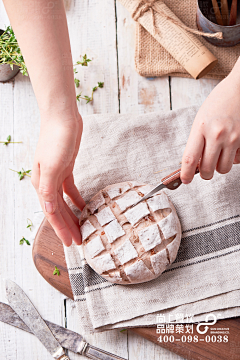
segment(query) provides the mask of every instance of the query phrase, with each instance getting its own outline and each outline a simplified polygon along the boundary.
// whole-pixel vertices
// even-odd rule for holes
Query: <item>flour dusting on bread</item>
[[[136,182],[129,181],[108,186],[95,195],[85,207],[82,212],[79,220],[83,243],[83,249],[86,260],[91,267],[99,274],[106,279],[111,282],[125,285],[149,281],[154,279],[167,269],[176,258],[181,239],[181,226],[175,209],[173,205],[166,194],[162,191],[132,207],[130,207],[152,189],[152,186]]]

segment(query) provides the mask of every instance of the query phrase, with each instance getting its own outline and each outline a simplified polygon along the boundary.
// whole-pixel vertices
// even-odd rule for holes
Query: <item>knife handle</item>
[[[92,359],[97,360],[127,360],[123,358],[105,351],[86,343],[86,345],[87,345],[85,349],[81,354],[86,356]]]
[[[181,178],[180,180],[181,168],[177,170],[165,177],[161,180],[162,182],[168,189],[173,190],[177,189],[182,183]],[[195,172],[195,174],[198,174],[199,172],[199,164],[201,163],[198,163]]]

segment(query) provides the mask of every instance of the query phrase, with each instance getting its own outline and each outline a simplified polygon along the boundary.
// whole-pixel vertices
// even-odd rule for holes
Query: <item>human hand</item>
[[[196,167],[201,157],[199,169],[201,177],[206,180],[210,180],[213,176],[215,169],[222,174],[228,173],[231,169],[234,163],[240,163],[240,86],[239,75],[235,76],[233,71],[228,77],[218,84],[205,101],[196,115],[185,150],[182,158],[181,179],[184,184],[190,183],[194,176]]]
[[[41,206],[46,217],[58,236],[66,246],[70,246],[73,240],[78,246],[82,243],[78,218],[73,213],[67,205],[63,198],[63,191],[68,195],[73,203],[81,210],[85,207],[85,203],[75,186],[72,172],[76,156],[78,152],[82,133],[82,119],[78,111],[76,115],[58,114],[53,116],[49,114],[44,114],[41,118],[40,134],[35,155],[31,179],[34,187],[37,192]]]

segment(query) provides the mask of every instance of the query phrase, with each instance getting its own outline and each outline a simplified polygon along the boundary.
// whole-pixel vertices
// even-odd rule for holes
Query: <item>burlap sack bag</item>
[[[156,39],[152,36],[136,21],[135,53],[135,66],[136,70],[140,75],[148,77],[166,76],[167,75],[172,76],[191,77],[183,67],[160,45]],[[205,78],[222,79],[230,73],[240,54],[240,44],[233,47],[218,47],[211,44],[202,37],[200,37],[201,42],[218,58],[218,63],[208,74],[204,76]],[[193,29],[197,29],[196,21],[197,5],[197,0],[164,0],[165,4],[171,9],[182,22]]]

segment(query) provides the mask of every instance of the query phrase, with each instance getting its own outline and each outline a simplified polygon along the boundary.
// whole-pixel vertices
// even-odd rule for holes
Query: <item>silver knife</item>
[[[11,308],[7,304],[0,303],[0,310],[6,310],[6,306],[8,306],[7,313],[4,311],[4,315],[0,315],[0,320],[2,321],[18,327],[24,330],[35,334],[54,358],[60,360],[69,360],[69,357],[65,355],[64,349],[62,347],[59,342],[66,348],[80,354],[96,360],[127,360],[120,357],[99,349],[91,345],[84,341],[82,336],[76,333],[52,323],[44,321],[30,300],[20,287],[17,284],[10,280],[6,280],[6,287],[7,297]]]
[[[182,183],[180,176],[181,172],[181,168],[180,168],[162,179],[160,184],[159,184],[155,187],[149,192],[145,195],[138,201],[131,206],[131,208],[135,206],[141,202],[151,197],[158,192],[164,188],[171,189],[169,190],[174,190],[178,188]],[[199,162],[195,171],[195,174],[198,174],[199,172]]]

